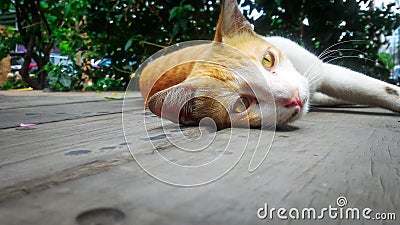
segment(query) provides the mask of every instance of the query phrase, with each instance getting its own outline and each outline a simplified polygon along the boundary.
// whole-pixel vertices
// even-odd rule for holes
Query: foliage
[[[24,88],[28,87],[27,83],[23,81],[21,76],[19,75],[9,74],[7,77],[7,81],[4,82],[1,89],[6,90],[13,89],[17,89]]]
[[[302,44],[308,49],[317,54],[323,54],[324,61],[329,61],[333,63],[346,66],[361,72],[383,80],[388,78],[390,71],[379,59],[378,50],[386,41],[381,39],[385,36],[390,34],[394,29],[400,25],[399,15],[393,12],[396,5],[392,4],[383,9],[374,7],[374,1],[370,0],[332,0],[328,1],[306,0],[299,1],[279,0],[272,1],[266,0],[257,0],[257,5],[252,5],[251,0],[246,0],[246,4],[251,5],[251,9],[264,10],[263,14],[258,20],[254,21],[256,29],[259,33],[267,35],[280,35],[288,37]],[[327,52],[323,52],[328,49],[333,51]]]
[[[5,58],[11,50],[13,50],[17,44],[21,44],[22,42],[22,40],[18,32],[15,31],[13,27],[8,27],[8,29],[0,29],[0,59]]]
[[[196,10],[195,9],[192,5],[188,4],[183,5],[184,1],[182,1],[180,5],[175,7],[171,9],[169,13],[169,17],[168,21],[171,22],[175,22],[172,31],[172,35],[177,35],[180,31],[184,31],[188,29],[188,23],[189,21],[185,18],[190,12],[194,12]]]
[[[210,7],[217,5],[215,0],[207,2],[200,1],[189,3],[179,0],[174,0],[166,1],[162,0],[150,1],[99,1],[87,0],[90,6],[86,10],[87,17],[82,18],[83,23],[80,38],[73,38],[67,42],[74,43],[86,58],[110,58],[112,62],[112,66],[107,69],[106,73],[99,75],[99,70],[95,71],[89,75],[93,83],[102,80],[107,75],[110,77],[115,76],[115,80],[121,80],[120,84],[125,88],[128,83],[130,76],[144,60],[157,51],[166,46],[179,42],[195,39],[209,39],[213,34],[213,30],[218,14],[218,10],[210,11]],[[208,17],[204,17],[204,11],[209,10],[207,13]]]
[[[112,91],[110,90],[119,91],[124,91],[126,86],[122,85],[124,79],[123,77],[119,78],[115,78],[115,74],[111,77],[108,75],[107,74],[105,78],[101,78],[96,82],[93,84],[89,86],[85,86],[85,90],[92,91]]]
[[[23,43],[30,51],[26,58],[32,57],[37,60],[40,72],[38,85],[34,88],[44,88],[44,76],[48,74],[50,90],[59,90],[80,89],[84,86],[85,90],[121,90],[126,87],[131,75],[145,59],[163,47],[187,40],[212,40],[219,13],[219,0],[196,1],[186,0],[136,0],[132,1],[122,0],[50,0],[46,1],[30,0],[5,0],[0,2],[0,13],[16,9],[18,20],[19,33],[10,30],[0,34],[0,55],[9,52],[14,43]],[[389,74],[389,69],[384,57],[378,55],[378,49],[383,44],[382,37],[389,34],[393,28],[400,25],[398,14],[393,13],[393,5],[381,9],[372,7],[373,0],[331,0],[327,1],[313,0],[290,1],[286,0],[245,0],[242,6],[245,14],[255,26],[257,32],[264,35],[282,35],[297,41],[316,54],[321,54],[327,49],[333,50],[324,55],[324,60],[347,66],[381,79],[386,79]],[[68,74],[64,68],[48,65],[48,53],[57,45],[62,54],[68,55],[72,62],[74,70]],[[87,62],[108,57],[112,63],[108,68],[92,68]],[[262,12],[261,17],[256,20],[249,15],[255,10]],[[31,87],[34,82],[29,81],[29,76],[25,75],[23,77]],[[369,10],[361,8],[361,4],[370,5]],[[81,78],[86,80],[84,85]]]
[[[378,58],[379,56],[379,60],[383,63],[384,67],[388,69],[388,70],[392,70],[395,66],[394,60],[393,59],[390,54],[385,52],[380,52]]]
[[[61,64],[57,65],[53,65],[49,62],[43,69],[47,71],[49,78],[49,90],[56,91],[64,91],[77,90],[82,88],[82,82],[78,74],[75,69],[72,65],[65,65]]]
[[[9,32],[8,40],[10,40],[5,42],[6,50],[10,50],[10,42],[20,43],[24,45],[26,49],[26,53],[24,56],[24,62],[20,71],[22,78],[26,82],[32,87],[36,89],[40,89],[44,88],[47,71],[42,69],[49,61],[51,52],[54,46],[55,40],[52,34],[53,30],[58,28],[63,23],[63,15],[59,16],[58,11],[56,6],[62,3],[62,1],[54,0],[47,1],[47,3],[35,0],[3,0],[0,4],[0,12],[6,12],[11,10],[15,10],[17,17],[18,32]],[[36,79],[32,79],[29,75],[29,65],[33,59],[36,63],[40,72],[37,75]],[[2,47],[1,54],[5,53],[3,46]]]

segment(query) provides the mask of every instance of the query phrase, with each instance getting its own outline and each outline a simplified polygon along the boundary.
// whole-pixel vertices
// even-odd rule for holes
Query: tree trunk
[[[44,15],[40,7],[40,0],[25,0],[23,1],[15,1],[15,5],[17,17],[18,27],[24,42],[27,51],[24,57],[24,62],[20,71],[23,80],[31,87],[35,89],[42,89],[45,87],[47,72],[43,70],[44,66],[50,61],[50,53],[54,45],[54,41],[51,37],[52,32]],[[38,68],[37,79],[31,79],[29,67],[32,60],[34,58]],[[44,39],[48,40],[47,44],[41,43]]]
[[[34,89],[39,89],[39,90],[43,89],[43,86],[35,80],[31,79],[30,77],[29,70],[29,66],[32,60],[32,55],[34,50],[35,44],[35,37],[36,36],[32,35],[29,40],[25,47],[26,47],[27,51],[25,55],[24,56],[24,62],[20,71],[20,74],[22,78],[28,85]]]

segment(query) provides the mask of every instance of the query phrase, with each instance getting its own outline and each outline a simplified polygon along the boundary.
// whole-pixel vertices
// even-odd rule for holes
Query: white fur
[[[291,40],[280,37],[269,37],[265,39],[284,53],[290,60],[297,71],[305,77],[309,82],[311,95],[316,97],[317,104],[325,103],[329,104],[338,103],[345,103],[349,102],[359,104],[376,106],[386,108],[393,111],[400,112],[400,88],[398,87],[370,77],[343,67],[327,63],[323,63],[319,58]],[[334,100],[339,98],[341,101]],[[317,93],[319,92],[326,96]]]

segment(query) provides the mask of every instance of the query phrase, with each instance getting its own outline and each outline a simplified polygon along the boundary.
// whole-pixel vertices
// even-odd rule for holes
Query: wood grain
[[[69,93],[51,97],[51,102],[42,97],[19,94],[19,96],[32,101],[8,101],[16,97],[0,92],[1,109],[0,130],[0,224],[77,224],[78,215],[92,209],[110,208],[121,211],[125,216],[119,224],[396,224],[400,221],[348,220],[280,220],[276,217],[272,220],[259,220],[256,215],[257,209],[267,203],[271,207],[299,208],[312,207],[318,209],[336,205],[336,198],[344,195],[348,201],[348,207],[371,208],[375,212],[394,212],[400,217],[400,115],[382,109],[359,107],[335,108],[316,108],[302,120],[292,124],[296,127],[288,131],[246,130],[237,128],[218,131],[214,141],[206,151],[184,157],[172,144],[178,143],[192,149],[201,145],[214,136],[214,132],[202,128],[203,136],[197,128],[179,128],[167,122],[163,130],[158,119],[151,114],[143,111],[142,100],[138,97],[129,98],[129,105],[124,112],[127,119],[122,127],[122,101],[107,101],[101,96],[72,93],[74,101],[67,101]],[[178,187],[161,182],[145,173],[134,160],[125,142],[125,137],[137,161],[146,163],[147,168],[173,180],[179,171],[164,170],[165,164],[157,161],[158,154],[153,150],[150,139],[159,152],[175,163],[193,165],[223,155],[227,163],[231,163],[233,158],[240,156],[242,143],[249,138],[249,147],[237,165],[223,177],[207,185],[188,188]],[[266,138],[274,137],[270,151],[264,163],[253,173],[248,172],[248,165],[259,134]],[[43,116],[38,119],[40,125],[24,130],[16,125],[24,118],[32,118],[28,110],[42,111]],[[190,174],[180,174],[181,178],[193,176],[197,179],[214,173],[216,169],[223,169],[227,166],[222,163],[214,167]],[[268,149],[270,141],[265,141],[257,148]],[[144,133],[144,117],[148,133]],[[196,136],[205,138],[196,142]],[[232,145],[225,149],[230,140]],[[55,114],[62,111],[68,114]]]

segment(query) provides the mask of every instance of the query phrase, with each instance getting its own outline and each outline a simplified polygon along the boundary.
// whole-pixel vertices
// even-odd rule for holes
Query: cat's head
[[[151,111],[157,115],[177,123],[189,125],[197,124],[204,118],[211,118],[220,129],[232,126],[244,126],[257,127],[286,124],[300,118],[307,112],[309,95],[307,80],[297,72],[290,61],[276,48],[264,38],[254,32],[251,25],[241,13],[235,0],[227,0],[222,3],[222,8],[214,40],[215,44],[210,44],[204,52],[208,61],[196,63],[187,79],[183,82],[156,93],[149,100],[148,105]]]

